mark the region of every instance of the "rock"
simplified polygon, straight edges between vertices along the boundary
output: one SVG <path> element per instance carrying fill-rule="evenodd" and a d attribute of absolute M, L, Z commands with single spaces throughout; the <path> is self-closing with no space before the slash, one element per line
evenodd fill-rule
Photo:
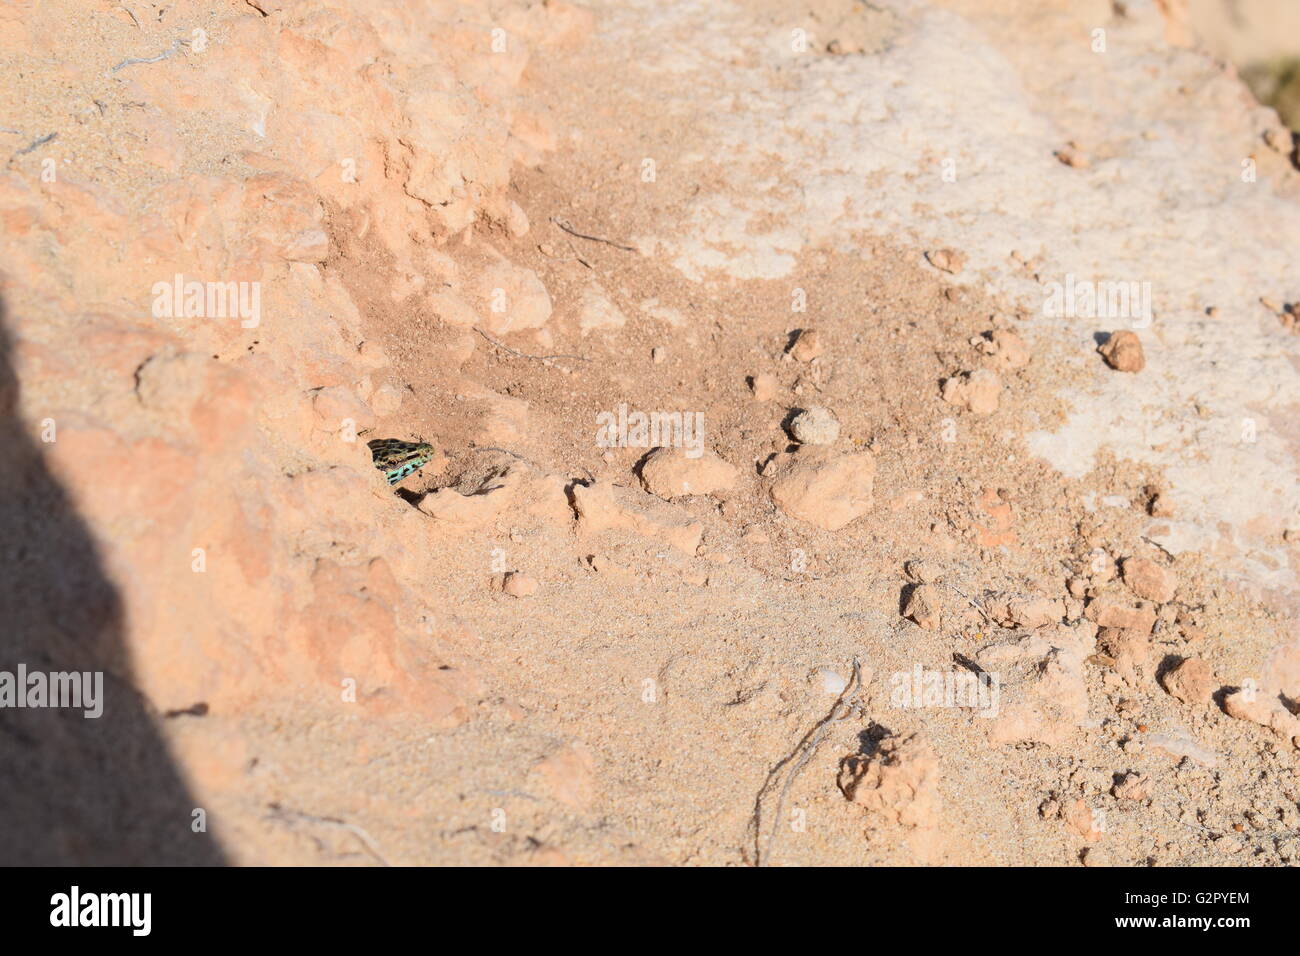
<path fill-rule="evenodd" d="M 479 313 L 461 297 L 450 291 L 443 290 L 430 294 L 427 298 L 427 306 L 442 322 L 455 326 L 469 328 L 477 324 L 479 320 Z"/>
<path fill-rule="evenodd" d="M 871 815 L 881 821 L 898 823 L 908 827 L 929 826 L 936 822 L 939 803 L 939 766 L 937 757 L 927 740 L 919 734 L 885 737 L 874 754 L 853 754 L 842 761 L 837 783 L 845 798 L 863 807 Z"/>
<path fill-rule="evenodd" d="M 925 253 L 926 258 L 934 267 L 951 274 L 956 274 L 962 271 L 966 261 L 966 255 L 950 248 L 936 249 Z"/>
<path fill-rule="evenodd" d="M 1091 165 L 1087 155 L 1072 145 L 1056 151 L 1054 155 L 1062 165 L 1078 169 L 1087 169 Z"/>
<path fill-rule="evenodd" d="M 965 408 L 976 414 L 984 415 L 991 414 L 997 410 L 1001 388 L 1001 380 L 995 372 L 987 369 L 964 372 L 945 380 L 942 387 L 942 399 L 949 404 Z"/>
<path fill-rule="evenodd" d="M 789 353 L 792 357 L 801 362 L 810 362 L 824 353 L 824 347 L 822 343 L 820 333 L 814 329 L 805 329 L 800 331 L 795 341 L 789 349 Z"/>
<path fill-rule="evenodd" d="M 978 498 L 979 510 L 975 516 L 974 530 L 976 543 L 983 548 L 994 549 L 1004 547 L 1013 548 L 1017 546 L 1016 518 L 1013 506 L 995 488 L 987 487 L 981 490 Z"/>
<path fill-rule="evenodd" d="M 775 474 L 775 479 L 769 488 L 769 497 L 785 514 L 825 530 L 836 531 L 866 514 L 872 508 L 875 465 L 873 457 L 866 452 L 834 456 L 827 450 L 806 446 L 796 454 L 781 456 L 775 467 L 764 472 Z"/>
<path fill-rule="evenodd" d="M 492 335 L 501 335 L 522 330 L 540 328 L 549 320 L 552 310 L 552 301 L 540 278 L 532 270 L 503 261 L 490 264 L 478 277 L 476 287 L 478 297 L 474 311 L 475 317 Z"/>
<path fill-rule="evenodd" d="M 517 598 L 529 597 L 537 592 L 539 585 L 536 579 L 526 574 L 512 571 L 505 575 L 502 584 L 502 590 L 507 594 Z"/>
<path fill-rule="evenodd" d="M 597 329 L 618 329 L 626 324 L 626 316 L 617 307 L 600 286 L 594 285 L 584 290 L 578 311 L 578 325 L 583 335 Z"/>
<path fill-rule="evenodd" d="M 924 584 L 931 584 L 942 580 L 942 570 L 936 562 L 928 559 L 913 559 L 905 562 L 904 569 L 906 575 L 914 582 Z"/>
<path fill-rule="evenodd" d="M 1266 144 L 1271 149 L 1278 153 L 1289 154 L 1295 150 L 1295 137 L 1291 131 L 1281 126 L 1276 126 L 1265 130 L 1263 137 Z"/>
<path fill-rule="evenodd" d="M 847 686 L 847 681 L 843 675 L 830 668 L 819 668 L 812 675 L 814 681 L 824 693 L 837 697 L 843 694 Z"/>
<path fill-rule="evenodd" d="M 1259 724 L 1269 728 L 1285 737 L 1294 738 L 1300 734 L 1300 719 L 1285 708 L 1279 700 L 1276 692 L 1270 693 L 1258 688 L 1241 688 L 1227 694 L 1224 698 L 1223 709 L 1229 716 Z"/>
<path fill-rule="evenodd" d="M 1113 627 L 1102 627 L 1097 631 L 1096 646 L 1100 652 L 1111 660 L 1113 669 L 1128 685 L 1137 686 L 1145 683 L 1151 671 L 1151 650 L 1149 632 Z"/>
<path fill-rule="evenodd" d="M 575 485 L 572 492 L 574 508 L 579 515 L 579 528 L 583 533 L 593 534 L 612 529 L 623 529 L 648 537 L 659 538 L 686 554 L 695 555 L 703 534 L 703 523 L 692 519 L 676 507 L 640 490 L 616 486 L 609 482 L 599 480 L 590 485 Z"/>
<path fill-rule="evenodd" d="M 640 470 L 640 481 L 646 491 L 666 500 L 693 495 L 712 495 L 734 488 L 739 475 L 738 470 L 711 451 L 705 450 L 700 457 L 690 459 L 682 449 L 662 447 L 650 452 L 643 461 Z"/>
<path fill-rule="evenodd" d="M 910 587 L 905 593 L 902 615 L 908 618 L 924 629 L 935 630 L 939 628 L 941 617 L 940 613 L 941 603 L 938 588 L 924 584 Z"/>
<path fill-rule="evenodd" d="M 373 411 L 380 416 L 392 415 L 399 410 L 404 398 L 404 390 L 394 385 L 384 385 L 376 389 L 370 400 Z"/>
<path fill-rule="evenodd" d="M 1145 359 L 1142 344 L 1137 334 L 1129 330 L 1123 330 L 1111 334 L 1098 350 L 1110 367 L 1121 372 L 1139 372 L 1145 367 Z"/>
<path fill-rule="evenodd" d="M 418 509 L 425 514 L 441 522 L 467 528 L 485 527 L 495 521 L 514 500 L 516 491 L 515 483 L 510 482 L 499 485 L 489 485 L 466 494 L 451 487 L 443 488 L 425 495 L 418 503 Z"/>
<path fill-rule="evenodd" d="M 758 401 L 769 401 L 776 397 L 779 390 L 779 384 L 775 376 L 765 373 L 751 377 L 750 386 L 753 396 Z"/>
<path fill-rule="evenodd" d="M 1030 351 L 1021 338 L 1014 332 L 1003 329 L 994 329 L 981 340 L 981 350 L 992 357 L 995 365 L 1005 371 L 1013 371 L 1024 367 L 1030 362 Z"/>
<path fill-rule="evenodd" d="M 135 393 L 141 404 L 160 414 L 187 418 L 206 395 L 212 373 L 223 368 L 210 355 L 194 352 L 168 353 L 151 356 L 135 370 Z M 355 396 L 346 389 L 340 388 L 337 393 L 331 391 L 322 398 L 321 389 L 313 399 L 313 407 L 324 419 L 336 421 L 350 410 L 355 410 Z"/>
<path fill-rule="evenodd" d="M 1130 557 L 1123 560 L 1121 567 L 1124 582 L 1137 596 L 1163 605 L 1173 600 L 1177 587 L 1177 581 L 1173 573 L 1148 559 L 1137 557 Z"/>
<path fill-rule="evenodd" d="M 633 577 L 634 573 L 631 568 L 620 564 L 603 554 L 594 554 L 587 557 L 587 562 L 592 571 L 599 574 L 623 577 Z"/>
<path fill-rule="evenodd" d="M 1215 752 L 1203 746 L 1184 731 L 1179 730 L 1168 733 L 1154 733 L 1145 738 L 1146 747 L 1154 748 L 1180 760 L 1187 757 L 1211 768 L 1217 766 L 1217 756 Z"/>
<path fill-rule="evenodd" d="M 336 432 L 344 427 L 345 422 L 352 422 L 358 431 L 374 426 L 375 417 L 370 408 L 358 397 L 353 389 L 342 386 L 329 386 L 315 391 L 312 400 L 313 409 L 321 423 L 327 431 Z"/>
<path fill-rule="evenodd" d="M 1162 675 L 1161 683 L 1165 690 L 1176 699 L 1184 703 L 1211 703 L 1214 694 L 1220 686 L 1210 665 L 1201 658 L 1186 658 Z"/>
<path fill-rule="evenodd" d="M 1156 612 L 1148 606 L 1134 607 L 1111 595 L 1102 595 L 1090 602 L 1085 611 L 1085 616 L 1100 626 L 1138 631 L 1143 634 L 1150 634 L 1156 622 Z"/>
<path fill-rule="evenodd" d="M 244 223 L 246 238 L 258 241 L 263 255 L 273 255 L 292 262 L 318 262 L 325 259 L 329 251 L 329 238 L 321 228 L 324 212 L 318 197 L 307 183 L 289 176 L 276 173 L 255 175 L 244 182 Z"/>
<path fill-rule="evenodd" d="M 524 210 L 514 201 L 510 201 L 505 221 L 508 230 L 513 237 L 522 238 L 529 232 L 530 222 Z"/>
<path fill-rule="evenodd" d="M 1147 505 L 1148 515 L 1159 518 L 1170 518 L 1174 516 L 1175 510 L 1169 495 L 1165 492 L 1155 492 L 1150 498 Z"/>
<path fill-rule="evenodd" d="M 1129 771 L 1116 781 L 1111 790 L 1112 795 L 1118 800 L 1145 802 L 1151 799 L 1151 786 L 1149 778 L 1138 772 Z"/>
<path fill-rule="evenodd" d="M 1033 741 L 1055 746 L 1068 741 L 1087 723 L 1089 702 L 1083 662 L 1094 646 L 1095 635 L 1090 625 L 1069 626 L 1059 625 L 1052 629 L 1034 631 L 1015 641 L 984 646 L 975 655 L 976 662 L 989 673 L 999 675 L 997 704 L 988 715 L 988 733 L 991 743 L 1006 744 Z"/>
<path fill-rule="evenodd" d="M 813 406 L 797 414 L 791 422 L 790 431 L 798 442 L 808 445 L 831 445 L 839 435 L 840 427 L 838 420 L 830 410 L 821 406 Z"/>
<path fill-rule="evenodd" d="M 1061 815 L 1067 829 L 1089 842 L 1095 842 L 1101 839 L 1102 833 L 1099 823 L 1101 817 L 1091 811 L 1082 799 L 1077 799 L 1065 809 Z"/>
<path fill-rule="evenodd" d="M 533 768 L 532 776 L 539 784 L 538 788 L 560 803 L 579 811 L 590 807 L 597 795 L 597 782 L 595 774 L 595 762 L 589 750 L 581 744 L 574 744 L 544 759 Z"/>
<path fill-rule="evenodd" d="M 526 440 L 529 433 L 529 403 L 523 398 L 496 392 L 473 383 L 465 383 L 463 387 L 466 400 L 474 403 L 473 409 L 476 414 L 477 426 L 472 436 L 475 443 L 481 446 L 505 447 Z"/>
<path fill-rule="evenodd" d="M 1097 846 L 1090 846 L 1082 849 L 1079 856 L 1081 864 L 1087 868 L 1105 868 L 1113 865 L 1110 855 L 1105 848 Z"/>
<path fill-rule="evenodd" d="M 1027 595 L 1003 592 L 998 592 L 985 599 L 985 612 L 1001 626 L 1015 628 L 1038 628 L 1061 622 L 1065 614 L 1064 601 L 1036 595 Z"/>
<path fill-rule="evenodd" d="M 367 341 L 359 344 L 357 356 L 362 366 L 369 369 L 377 369 L 387 367 L 390 363 L 389 357 L 381 345 L 374 341 Z"/>

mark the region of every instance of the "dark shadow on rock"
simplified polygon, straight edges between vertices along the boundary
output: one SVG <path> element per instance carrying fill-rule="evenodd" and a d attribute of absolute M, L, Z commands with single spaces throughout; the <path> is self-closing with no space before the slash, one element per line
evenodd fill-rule
<path fill-rule="evenodd" d="M 17 707 L 0 699 L 0 764 L 5 778 L 0 786 L 0 865 L 218 865 L 226 861 L 212 835 L 190 829 L 196 806 L 156 725 L 159 719 L 132 685 L 122 602 L 103 565 L 96 543 L 68 497 L 46 467 L 41 442 L 32 438 L 19 420 L 19 387 L 11 357 L 11 342 L 4 306 L 0 302 L 0 673 L 0 681 L 16 682 L 21 667 L 28 673 L 102 672 L 101 717 L 87 718 L 84 707 Z"/>

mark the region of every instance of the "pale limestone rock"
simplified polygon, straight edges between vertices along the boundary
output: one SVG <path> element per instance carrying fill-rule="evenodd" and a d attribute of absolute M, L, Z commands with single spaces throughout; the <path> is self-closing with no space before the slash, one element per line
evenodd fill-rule
<path fill-rule="evenodd" d="M 829 445 L 834 443 L 840 433 L 840 424 L 832 412 L 823 406 L 813 406 L 797 414 L 791 423 L 791 432 L 797 441 L 806 445 Z"/>
<path fill-rule="evenodd" d="M 1224 698 L 1223 709 L 1230 716 L 1265 726 L 1286 737 L 1293 738 L 1300 736 L 1300 719 L 1283 706 L 1276 691 L 1271 693 L 1261 688 L 1242 688 L 1227 694 Z"/>
<path fill-rule="evenodd" d="M 533 768 L 531 776 L 537 783 L 539 789 L 553 799 L 575 811 L 589 808 L 598 795 L 598 783 L 594 758 L 584 745 L 575 743 L 545 758 Z"/>
<path fill-rule="evenodd" d="M 625 316 L 599 285 L 592 285 L 583 292 L 578 311 L 578 324 L 583 336 L 594 330 L 611 330 L 623 327 L 627 321 Z"/>
<path fill-rule="evenodd" d="M 358 397 L 353 389 L 343 386 L 330 386 L 316 390 L 312 400 L 312 408 L 326 431 L 334 432 L 343 428 L 346 422 L 352 422 L 359 431 L 368 428 L 375 424 L 375 416 L 371 409 Z"/>
<path fill-rule="evenodd" d="M 989 739 L 1000 744 L 1034 741 L 1056 746 L 1067 742 L 1086 724 L 1088 717 L 1088 694 L 1083 663 L 1094 647 L 1094 630 L 1091 625 L 1069 626 L 1059 625 L 1053 629 L 1033 631 L 1019 640 L 985 647 L 976 654 L 976 661 L 984 670 L 997 678 L 998 698 L 991 712 L 981 715 L 987 718 Z"/>
<path fill-rule="evenodd" d="M 988 597 L 984 603 L 986 613 L 1001 626 L 1015 628 L 1038 628 L 1062 622 L 1065 612 L 1064 602 L 1059 599 L 1051 599 L 1038 595 L 1028 595 L 1005 592 L 999 592 Z"/>

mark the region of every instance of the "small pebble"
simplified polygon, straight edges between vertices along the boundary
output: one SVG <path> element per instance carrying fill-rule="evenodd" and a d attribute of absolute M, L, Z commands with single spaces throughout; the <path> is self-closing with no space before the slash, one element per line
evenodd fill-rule
<path fill-rule="evenodd" d="M 797 338 L 789 350 L 789 354 L 795 359 L 801 362 L 810 362 L 824 353 L 824 347 L 817 329 L 803 329 L 799 334 Z"/>
<path fill-rule="evenodd" d="M 797 441 L 806 445 L 830 445 L 837 439 L 840 429 L 839 423 L 831 411 L 823 406 L 814 406 L 796 415 L 791 424 L 791 432 Z"/>
<path fill-rule="evenodd" d="M 845 678 L 835 671 L 828 668 L 821 668 L 816 671 L 814 676 L 824 692 L 830 695 L 838 696 L 843 693 L 847 686 L 847 682 Z"/>
<path fill-rule="evenodd" d="M 773 375 L 764 373 L 751 377 L 749 384 L 754 397 L 757 401 L 770 401 L 775 397 L 779 389 L 778 381 Z"/>
<path fill-rule="evenodd" d="M 951 274 L 957 274 L 963 269 L 967 257 L 961 252 L 948 248 L 933 250 L 925 253 L 927 260 L 936 268 Z"/>
<path fill-rule="evenodd" d="M 1110 367 L 1120 372 L 1139 372 L 1145 367 L 1144 351 L 1140 340 L 1136 333 L 1128 330 L 1123 330 L 1111 334 L 1104 344 L 1097 349 Z"/>
<path fill-rule="evenodd" d="M 538 591 L 538 581 L 534 578 L 520 572 L 508 572 L 505 576 L 501 587 L 505 593 L 517 598 L 530 597 Z"/>

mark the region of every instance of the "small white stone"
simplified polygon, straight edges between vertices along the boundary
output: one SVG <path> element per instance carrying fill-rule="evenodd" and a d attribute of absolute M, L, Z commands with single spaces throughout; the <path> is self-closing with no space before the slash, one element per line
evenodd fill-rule
<path fill-rule="evenodd" d="M 833 443 L 839 435 L 840 425 L 832 412 L 823 406 L 813 406 L 797 415 L 791 423 L 791 431 L 797 441 L 807 445 L 828 445 Z"/>
<path fill-rule="evenodd" d="M 848 685 L 845 678 L 835 671 L 828 668 L 819 668 L 814 675 L 824 692 L 830 695 L 838 696 L 842 694 Z"/>

